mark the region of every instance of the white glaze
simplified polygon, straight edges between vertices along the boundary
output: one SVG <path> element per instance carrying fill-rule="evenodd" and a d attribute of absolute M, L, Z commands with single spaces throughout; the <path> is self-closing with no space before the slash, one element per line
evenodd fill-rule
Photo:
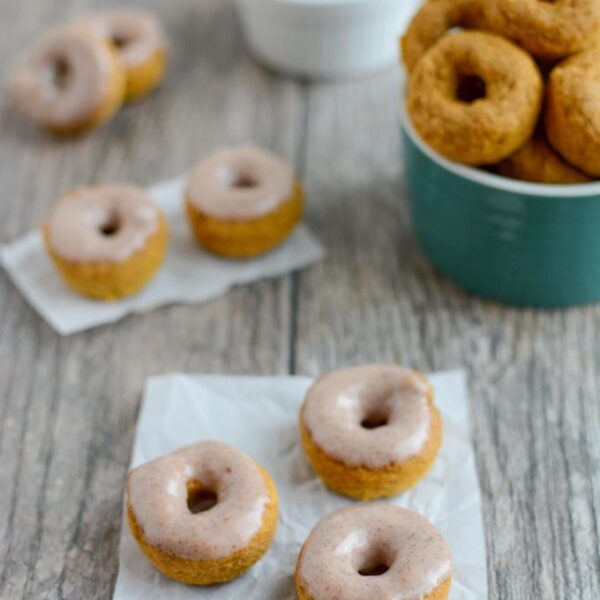
<path fill-rule="evenodd" d="M 167 47 L 166 35 L 160 22 L 156 16 L 149 12 L 130 9 L 116 9 L 91 15 L 80 22 L 85 26 L 89 27 L 94 34 L 112 43 L 115 39 L 121 42 L 118 48 L 119 55 L 126 68 L 136 68 L 149 60 L 158 52 L 165 52 Z"/>
<path fill-rule="evenodd" d="M 109 93 L 112 62 L 112 57 L 108 46 L 99 42 L 86 32 L 79 28 L 71 26 L 55 29 L 44 35 L 13 76 L 9 84 L 9 92 L 18 110 L 38 124 L 49 127 L 69 127 L 85 122 L 99 109 Z M 62 85 L 57 78 L 57 69 L 63 65 L 68 73 Z"/>
<path fill-rule="evenodd" d="M 157 231 L 161 212 L 141 188 L 123 185 L 112 185 L 77 189 L 61 199 L 48 220 L 49 241 L 55 253 L 64 258 L 78 262 L 121 262 L 143 248 L 150 236 Z M 102 228 L 110 224 L 118 224 L 118 230 L 111 235 L 102 234 Z"/>
<path fill-rule="evenodd" d="M 214 560 L 226 557 L 244 548 L 262 528 L 265 509 L 270 501 L 268 490 L 258 465 L 251 457 L 223 443 L 215 441 L 204 441 L 148 463 L 132 470 L 128 478 L 127 501 L 133 512 L 147 542 L 179 557 L 201 560 Z M 187 504 L 187 481 L 197 481 L 216 493 L 218 498 L 217 504 L 208 511 L 194 514 L 189 511 Z"/>
<path fill-rule="evenodd" d="M 305 591 L 314 600 L 420 600 L 452 575 L 452 557 L 447 542 L 429 521 L 416 512 L 390 505 L 369 504 L 344 508 L 329 515 L 319 522 L 304 544 L 298 566 L 298 577 Z M 384 574 L 371 576 L 361 575 L 358 570 L 384 563 L 388 569 Z"/>
<path fill-rule="evenodd" d="M 270 153 L 252 146 L 220 150 L 200 162 L 195 168 L 189 178 L 186 197 L 196 209 L 210 216 L 226 220 L 240 220 L 257 218 L 271 212 L 290 197 L 294 186 L 294 174 L 292 168 L 286 162 Z M 238 186 L 240 181 L 252 182 L 251 186 Z"/>
<path fill-rule="evenodd" d="M 302 414 L 304 423 L 314 442 L 331 457 L 348 465 L 378 468 L 401 462 L 419 453 L 428 439 L 431 416 L 429 400 L 433 392 L 426 378 L 418 372 L 401 367 L 388 365 L 367 365 L 332 372 L 318 379 L 308 392 Z M 367 429 L 361 425 L 364 420 L 373 417 L 387 420 L 387 425 L 373 429 Z"/>

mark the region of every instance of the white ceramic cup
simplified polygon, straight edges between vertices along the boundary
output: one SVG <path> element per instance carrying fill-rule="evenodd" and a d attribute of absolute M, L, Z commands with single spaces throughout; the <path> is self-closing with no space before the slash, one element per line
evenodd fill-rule
<path fill-rule="evenodd" d="M 242 27 L 250 50 L 257 58 L 278 71 L 301 77 L 322 79 L 360 76 L 390 67 L 398 62 L 398 39 L 422 0 L 238 0 Z"/>

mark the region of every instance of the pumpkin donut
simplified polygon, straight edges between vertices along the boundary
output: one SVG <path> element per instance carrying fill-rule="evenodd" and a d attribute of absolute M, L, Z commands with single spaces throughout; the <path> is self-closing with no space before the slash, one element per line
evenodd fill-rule
<path fill-rule="evenodd" d="M 547 59 L 559 59 L 583 49 L 592 43 L 600 27 L 600 2 L 596 0 L 555 0 L 551 1 L 529 0 L 486 0 L 482 3 L 485 18 L 491 29 L 516 41 L 536 57 Z"/>
<path fill-rule="evenodd" d="M 600 101 L 600 48 L 594 48 L 568 59 L 554 68 L 549 79 L 546 96 L 546 130 L 550 143 L 567 161 L 593 177 L 600 177 L 600 112 L 598 108 Z"/>
<path fill-rule="evenodd" d="M 164 215 L 143 190 L 133 186 L 111 185 L 76 189 L 60 200 L 43 228 L 44 241 L 50 258 L 67 285 L 83 296 L 101 300 L 113 300 L 135 293 L 143 288 L 154 276 L 162 264 L 166 252 L 168 237 L 168 227 Z"/>
<path fill-rule="evenodd" d="M 236 148 L 220 150 L 200 162 L 190 175 L 185 199 L 188 218 L 192 231 L 200 245 L 215 254 L 230 258 L 248 258 L 268 252 L 288 238 L 301 219 L 303 208 L 303 190 L 290 165 L 268 152 L 252 146 L 244 146 Z"/>
<path fill-rule="evenodd" d="M 303 545 L 296 567 L 295 580 L 299 600 L 370 600 L 393 599 L 446 600 L 451 589 L 453 562 L 450 548 L 443 536 L 427 519 L 414 511 L 391 505 L 370 504 L 342 508 L 323 518 L 314 528 Z"/>
<path fill-rule="evenodd" d="M 14 75 L 9 84 L 9 92 L 17 109 L 22 115 L 45 129 L 60 135 L 74 135 L 101 125 L 112 117 L 122 104 L 125 92 L 125 74 L 122 64 L 112 46 L 97 38 L 81 28 L 69 26 L 55 29 L 43 36 Z"/>
<path fill-rule="evenodd" d="M 497 167 L 498 174 L 506 177 L 525 181 L 549 184 L 572 184 L 590 182 L 591 178 L 565 161 L 550 145 L 542 132 L 536 134 L 512 155 L 500 163 Z"/>
<path fill-rule="evenodd" d="M 226 582 L 240 576 L 261 558 L 271 545 L 276 531 L 278 508 L 278 493 L 267 471 L 246 454 L 221 442 L 203 441 L 143 465 L 131 471 L 128 478 L 126 496 L 127 514 L 131 532 L 148 560 L 165 576 L 187 584 L 203 586 Z"/>
<path fill-rule="evenodd" d="M 514 44 L 494 34 L 472 31 L 465 31 L 441 39 L 422 57 L 409 77 L 407 109 L 415 128 L 424 140 L 439 153 L 454 161 L 470 165 L 487 165 L 499 162 L 513 153 L 531 137 L 537 123 L 542 103 L 543 83 L 538 67 L 528 54 Z"/>
<path fill-rule="evenodd" d="M 421 7 L 412 20 L 405 34 L 401 39 L 401 49 L 404 62 L 409 72 L 413 70 L 415 65 L 424 53 L 444 35 L 453 28 L 457 27 L 464 28 L 483 28 L 483 15 L 480 0 L 430 0 Z"/>
<path fill-rule="evenodd" d="M 167 60 L 167 50 L 166 35 L 161 23 L 155 15 L 147 11 L 128 9 L 116 9 L 94 14 L 81 21 L 81 24 L 89 28 L 91 32 L 113 45 L 126 71 L 126 91 L 125 100 L 129 102 L 145 96 L 160 84 L 164 76 Z"/>
<path fill-rule="evenodd" d="M 362 500 L 389 497 L 410 489 L 428 473 L 436 458 L 442 441 L 442 420 L 433 400 L 433 389 L 423 374 L 402 367 L 389 365 L 366 365 L 332 372 L 318 379 L 308 392 L 300 416 L 300 432 L 305 451 L 315 471 L 329 488 L 343 495 Z"/>

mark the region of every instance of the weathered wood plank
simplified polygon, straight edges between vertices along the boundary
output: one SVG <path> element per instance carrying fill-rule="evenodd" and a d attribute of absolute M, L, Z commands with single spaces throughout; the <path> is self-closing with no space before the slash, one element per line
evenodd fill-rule
<path fill-rule="evenodd" d="M 0 278 L 0 490 L 0 598 L 110 598 L 116 573 L 121 497 L 143 383 L 148 375 L 176 371 L 250 373 L 287 372 L 289 358 L 291 284 L 288 278 L 235 290 L 222 299 L 203 306 L 168 307 L 147 315 L 129 317 L 117 324 L 63 339 L 53 332 L 25 303 L 3 274 Z M 0 206 L 0 240 L 8 241 L 40 223 L 58 196 L 72 186 L 84 183 L 124 180 L 147 184 L 183 173 L 199 156 L 222 144 L 255 141 L 295 160 L 304 105 L 298 86 L 267 74 L 250 62 L 243 51 L 232 2 L 155 1 L 151 3 L 165 18 L 173 44 L 171 67 L 164 89 L 149 99 L 125 109 L 111 125 L 78 140 L 57 142 L 16 119 L 3 97 L 0 116 L 0 179 L 4 196 Z M 0 55 L 11 58 L 46 24 L 95 6 L 93 0 L 62 2 L 4 3 L 0 6 Z M 0 65 L 2 80 L 7 75 L 11 60 Z"/>
<path fill-rule="evenodd" d="M 600 597 L 598 518 L 600 508 L 599 308 L 547 313 L 509 310 L 468 297 L 435 274 L 420 255 L 409 228 L 399 168 L 399 142 L 396 114 L 397 85 L 393 73 L 349 84 L 300 86 L 268 75 L 245 59 L 230 0 L 193 3 L 177 0 L 166 4 L 153 0 L 167 23 L 174 42 L 173 67 L 164 90 L 141 104 L 128 108 L 107 128 L 77 141 L 56 142 L 20 123 L 2 100 L 0 107 L 0 181 L 4 195 L 0 208 L 0 240 L 7 241 L 40 222 L 58 195 L 77 183 L 126 179 L 145 184 L 174 175 L 217 144 L 253 139 L 293 159 L 307 178 L 310 222 L 330 249 L 325 264 L 295 277 L 234 291 L 225 298 L 201 307 L 171 307 L 66 339 L 59 338 L 31 310 L 2 274 L 0 281 L 0 598 L 109 598 L 114 581 L 121 495 L 143 379 L 151 374 L 180 370 L 202 372 L 319 372 L 337 366 L 369 360 L 391 360 L 430 370 L 467 365 L 471 378 L 477 457 L 485 505 L 491 598 L 513 599 L 548 598 L 588 599 Z M 93 0 L 43 1 L 0 5 L 0 56 L 12 58 L 43 25 L 83 11 Z M 5 78 L 11 62 L 0 63 L 0 77 Z"/>
<path fill-rule="evenodd" d="M 310 89 L 306 169 L 310 204 L 309 221 L 328 247 L 328 261 L 299 276 L 295 371 L 316 374 L 327 369 L 368 361 L 395 361 L 426 370 L 467 367 L 470 375 L 477 459 L 484 500 L 484 515 L 489 555 L 490 598 L 524 600 L 547 598 L 587 600 L 600 597 L 600 564 L 597 523 L 600 494 L 600 309 L 596 307 L 562 312 L 535 312 L 506 309 L 468 296 L 434 273 L 422 256 L 410 230 L 399 164 L 400 143 L 397 114 L 398 87 L 394 75 L 384 75 L 364 82 L 335 86 L 315 86 Z"/>

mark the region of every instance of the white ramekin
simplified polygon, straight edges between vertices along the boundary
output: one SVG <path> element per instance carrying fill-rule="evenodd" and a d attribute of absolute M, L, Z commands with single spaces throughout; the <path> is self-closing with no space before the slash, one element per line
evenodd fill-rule
<path fill-rule="evenodd" d="M 238 0 L 242 26 L 249 48 L 254 55 L 272 68 L 295 76 L 324 79 L 357 76 L 374 72 L 395 65 L 398 60 L 398 37 L 404 30 L 409 20 L 420 4 L 422 0 Z"/>

